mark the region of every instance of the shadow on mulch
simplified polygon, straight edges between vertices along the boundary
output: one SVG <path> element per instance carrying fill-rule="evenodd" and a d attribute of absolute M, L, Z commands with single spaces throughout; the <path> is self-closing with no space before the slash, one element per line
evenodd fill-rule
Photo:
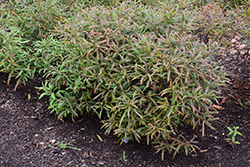
<path fill-rule="evenodd" d="M 250 121 L 249 117 L 250 111 L 249 106 L 242 106 L 234 96 L 227 96 L 226 102 L 222 104 L 223 108 L 217 115 L 220 119 L 213 122 L 212 125 L 216 128 L 215 132 L 207 127 L 205 137 L 197 139 L 200 150 L 188 156 L 183 153 L 177 154 L 174 160 L 171 155 L 166 154 L 164 162 L 161 159 L 161 153 L 156 154 L 152 146 L 148 145 L 143 140 L 142 143 L 132 142 L 120 145 L 116 136 L 112 135 L 106 136 L 104 130 L 100 130 L 102 125 L 96 116 L 86 113 L 83 115 L 74 123 L 69 119 L 63 122 L 58 120 L 54 114 L 49 114 L 47 98 L 39 99 L 39 94 L 34 87 L 40 86 L 41 79 L 37 79 L 29 82 L 26 86 L 20 86 L 18 90 L 14 92 L 15 81 L 12 79 L 10 86 L 6 86 L 7 74 L 0 73 L 0 78 L 0 166 L 21 166 L 25 167 L 36 166 L 124 166 L 154 166 L 158 167 L 177 166 L 186 166 L 233 167 L 237 166 L 239 167 L 250 166 Z M 246 137 L 237 136 L 235 139 L 241 143 L 233 147 L 226 140 L 228 132 L 227 126 L 231 127 L 236 126 L 240 126 L 239 131 Z M 62 147 L 71 147 L 73 148 L 59 148 Z M 241 93 L 246 94 L 242 89 Z M 65 143 L 60 145 L 60 141 Z M 82 149 L 79 151 L 75 148 Z M 69 145 L 65 144 L 71 142 Z"/>

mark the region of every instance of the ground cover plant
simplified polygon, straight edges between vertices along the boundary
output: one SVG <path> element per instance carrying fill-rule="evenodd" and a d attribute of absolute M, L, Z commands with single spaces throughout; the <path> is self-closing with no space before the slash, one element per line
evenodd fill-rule
<path fill-rule="evenodd" d="M 58 115 L 58 120 L 68 116 L 73 119 L 85 112 L 96 113 L 99 118 L 103 120 L 103 126 L 108 134 L 113 131 L 119 138 L 121 142 L 128 137 L 139 142 L 144 139 L 155 145 L 158 151 L 162 151 L 162 159 L 165 151 L 175 154 L 182 149 L 188 154 L 196 149 L 195 142 L 195 135 L 191 136 L 181 132 L 182 127 L 188 126 L 198 133 L 200 128 L 203 137 L 206 126 L 213 128 L 211 124 L 220 93 L 217 88 L 224 85 L 227 80 L 224 73 L 213 60 L 213 55 L 218 54 L 221 47 L 227 44 L 228 39 L 232 38 L 235 32 L 241 32 L 242 35 L 249 36 L 247 11 L 233 8 L 229 10 L 213 2 L 202 6 L 198 5 L 192 1 L 158 1 L 154 2 L 140 1 L 103 1 L 103 3 L 74 1 L 49 1 L 17 1 L 1 4 L 0 55 L 0 70 L 9 74 L 8 84 L 12 76 L 17 79 L 15 90 L 22 83 L 28 82 L 36 74 L 42 75 L 45 79 L 43 86 L 36 89 L 42 90 L 40 98 L 46 95 L 51 99 L 49 109 Z"/>

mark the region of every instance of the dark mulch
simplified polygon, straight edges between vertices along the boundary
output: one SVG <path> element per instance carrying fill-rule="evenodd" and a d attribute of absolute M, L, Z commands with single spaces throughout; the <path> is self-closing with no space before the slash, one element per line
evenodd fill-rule
<path fill-rule="evenodd" d="M 84 114 L 74 123 L 69 119 L 63 122 L 58 120 L 54 114 L 49 114 L 48 105 L 48 99 L 45 98 L 38 100 L 39 94 L 34 87 L 39 86 L 42 81 L 38 79 L 30 82 L 25 86 L 20 86 L 18 90 L 14 93 L 15 82 L 13 78 L 10 86 L 6 86 L 7 74 L 0 74 L 0 166 L 21 166 L 25 167 L 36 166 L 127 166 L 185 166 L 234 167 L 236 166 L 241 167 L 250 166 L 250 107 L 245 103 L 250 95 L 249 86 L 249 66 L 249 46 L 243 44 L 236 36 L 236 41 L 233 40 L 231 45 L 224 52 L 221 56 L 217 56 L 215 60 L 220 60 L 232 80 L 225 88 L 221 89 L 226 101 L 220 105 L 224 108 L 219 111 L 217 115 L 220 119 L 213 122 L 213 126 L 217 129 L 214 131 L 207 127 L 205 137 L 202 138 L 199 133 L 197 141 L 201 150 L 188 156 L 183 153 L 178 154 L 173 160 L 171 155 L 166 154 L 164 162 L 161 159 L 161 153 L 156 154 L 154 149 L 143 141 L 142 143 L 132 142 L 120 145 L 116 137 L 112 134 L 108 136 L 104 135 L 104 130 L 100 130 L 101 124 L 99 119 L 94 115 Z M 227 126 L 231 127 L 236 126 L 240 126 L 239 131 L 246 137 L 237 136 L 236 139 L 241 144 L 233 146 L 229 144 L 226 140 L 228 132 Z M 50 145 L 54 147 L 61 141 L 69 142 L 74 140 L 73 147 L 81 149 L 81 151 L 70 149 L 56 149 L 49 146 Z M 124 150 L 126 157 L 124 161 L 122 157 Z"/>

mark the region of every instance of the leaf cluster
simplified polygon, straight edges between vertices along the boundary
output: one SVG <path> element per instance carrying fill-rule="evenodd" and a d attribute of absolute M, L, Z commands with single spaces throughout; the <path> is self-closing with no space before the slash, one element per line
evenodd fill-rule
<path fill-rule="evenodd" d="M 236 135 L 239 135 L 245 137 L 243 134 L 237 131 L 239 128 L 239 126 L 237 126 L 235 127 L 234 125 L 233 129 L 229 127 L 227 127 L 229 131 L 230 132 L 226 135 L 229 136 L 231 135 L 231 138 L 227 138 L 226 140 L 231 144 L 240 144 L 240 142 L 236 141 Z"/>

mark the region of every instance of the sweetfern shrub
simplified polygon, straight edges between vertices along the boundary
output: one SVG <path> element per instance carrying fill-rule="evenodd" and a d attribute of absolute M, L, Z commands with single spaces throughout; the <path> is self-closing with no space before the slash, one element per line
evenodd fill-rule
<path fill-rule="evenodd" d="M 218 53 L 222 41 L 232 34 L 236 24 L 229 19 L 232 15 L 223 12 L 218 5 L 198 8 L 191 2 L 187 1 L 176 2 L 171 0 L 151 2 L 129 1 L 124 2 L 114 1 L 106 1 L 105 5 L 101 6 L 95 1 L 52 1 L 47 1 L 31 1 L 19 6 L 12 4 L 4 6 L 1 10 L 0 51 L 0 70 L 9 73 L 18 79 L 17 85 L 26 82 L 37 73 L 44 76 L 47 80 L 38 89 L 43 91 L 40 98 L 46 95 L 50 97 L 50 104 L 49 109 L 57 114 L 59 119 L 69 116 L 73 119 L 84 112 L 96 113 L 102 121 L 107 134 L 113 131 L 120 138 L 121 142 L 128 136 L 132 139 L 138 141 L 146 139 L 148 144 L 153 143 L 158 151 L 162 151 L 162 158 L 165 151 L 176 154 L 181 148 L 188 154 L 198 148 L 194 143 L 195 136 L 190 137 L 180 132 L 180 126 L 191 125 L 193 129 L 201 129 L 204 136 L 206 126 L 212 127 L 210 123 L 214 118 L 212 114 L 216 112 L 212 107 L 219 97 L 218 87 L 225 83 L 225 73 L 212 61 L 213 55 Z M 211 39 L 206 44 L 198 41 L 195 33 L 197 30 L 201 30 Z M 224 22 L 217 23 L 218 18 L 226 20 Z M 225 25 L 232 27 L 225 31 Z M 219 32 L 223 32 L 222 36 L 218 36 Z M 239 26 L 245 25 L 243 21 Z M 209 16 L 209 20 L 203 19 Z M 35 11 L 39 7 L 40 11 Z"/>

